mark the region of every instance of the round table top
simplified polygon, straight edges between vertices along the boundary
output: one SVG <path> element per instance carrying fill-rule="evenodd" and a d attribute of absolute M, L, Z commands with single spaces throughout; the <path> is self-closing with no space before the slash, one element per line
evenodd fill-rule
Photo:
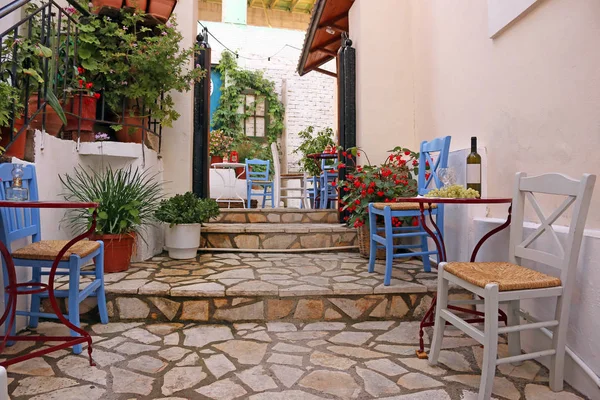
<path fill-rule="evenodd" d="M 244 167 L 245 169 L 246 164 L 242 163 L 221 162 L 220 162 L 218 163 L 213 163 L 212 162 L 211 167 L 218 168 L 237 168 Z"/>
<path fill-rule="evenodd" d="M 0 200 L 0 207 L 21 208 L 51 208 L 55 209 L 66 208 L 98 208 L 99 204 L 95 202 L 80 202 L 58 201 L 16 201 Z"/>
<path fill-rule="evenodd" d="M 507 204 L 512 203 L 512 198 L 498 198 L 494 197 L 484 198 L 451 198 L 429 197 L 409 197 L 407 198 L 401 198 L 398 202 L 420 203 L 427 204 L 431 203 L 442 204 Z"/>
<path fill-rule="evenodd" d="M 306 155 L 307 158 L 316 159 L 314 160 L 321 159 L 337 159 L 338 157 L 338 153 L 336 152 L 334 153 L 314 153 Z"/>

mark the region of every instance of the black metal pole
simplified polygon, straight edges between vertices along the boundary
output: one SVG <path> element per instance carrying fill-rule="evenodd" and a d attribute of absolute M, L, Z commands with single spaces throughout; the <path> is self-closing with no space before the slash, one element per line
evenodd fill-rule
<path fill-rule="evenodd" d="M 342 148 L 345 149 L 356 147 L 356 51 L 352 46 L 352 41 L 348 38 L 346 34 L 343 34 L 342 43 L 338 55 L 338 121 L 339 143 Z M 339 158 L 346 166 L 346 168 L 340 168 L 338 174 L 339 180 L 345 180 L 347 173 L 353 171 L 355 166 L 356 160 L 349 152 L 346 157 L 339 153 Z M 345 222 L 345 217 L 349 216 L 349 211 L 339 212 L 340 222 Z M 340 200 L 344 193 L 339 193 Z"/>
<path fill-rule="evenodd" d="M 193 192 L 200 198 L 210 198 L 209 183 L 209 169 L 210 165 L 209 148 L 210 122 L 210 93 L 211 71 L 211 49 L 208 43 L 208 33 L 206 29 L 197 38 L 198 44 L 201 48 L 197 55 L 195 64 L 198 65 L 206 71 L 206 75 L 201 81 L 196 83 L 194 87 L 194 123 L 193 146 Z"/>

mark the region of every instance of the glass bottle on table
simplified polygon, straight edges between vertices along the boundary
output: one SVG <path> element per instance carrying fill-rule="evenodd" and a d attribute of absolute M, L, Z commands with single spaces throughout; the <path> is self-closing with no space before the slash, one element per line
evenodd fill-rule
<path fill-rule="evenodd" d="M 24 201 L 28 200 L 28 189 L 23 187 L 22 183 L 22 179 L 24 175 L 23 166 L 22 164 L 13 164 L 12 175 L 13 179 L 12 183 L 10 187 L 6 189 L 6 200 L 11 201 Z"/>
<path fill-rule="evenodd" d="M 481 198 L 481 156 L 477 152 L 477 137 L 471 137 L 471 151 L 466 160 L 467 165 L 466 178 L 467 185 L 467 189 L 471 188 L 472 189 L 477 190 Z"/>

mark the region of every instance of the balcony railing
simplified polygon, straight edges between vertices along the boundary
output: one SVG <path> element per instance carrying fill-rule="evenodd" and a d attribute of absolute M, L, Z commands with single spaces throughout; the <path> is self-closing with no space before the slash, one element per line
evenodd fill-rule
<path fill-rule="evenodd" d="M 93 132 L 103 132 L 111 136 L 115 133 L 111 126 L 120 125 L 126 132 L 141 131 L 142 143 L 152 143 L 156 150 L 160 152 L 162 127 L 150 114 L 147 103 L 123 100 L 120 109 L 109 108 L 102 89 L 96 102 L 95 114 L 84 116 L 85 97 L 75 95 L 68 89 L 69 83 L 74 81 L 79 59 L 78 49 L 79 39 L 78 19 L 88 13 L 74 2 L 75 8 L 63 8 L 53 0 L 44 0 L 40 6 L 29 0 L 15 0 L 0 9 L 0 44 L 0 98 L 0 119 L 4 148 L 8 150 L 14 142 L 29 129 L 48 130 L 55 123 L 58 116 L 54 109 L 61 108 L 67 118 L 68 124 L 53 134 L 60 134 L 63 139 L 81 140 L 83 132 L 89 135 L 89 127 L 93 126 Z M 134 118 L 126 118 L 134 115 L 130 111 L 132 107 L 136 110 Z M 6 29 L 10 21 L 19 20 Z M 162 97 L 154 104 L 160 104 Z"/>

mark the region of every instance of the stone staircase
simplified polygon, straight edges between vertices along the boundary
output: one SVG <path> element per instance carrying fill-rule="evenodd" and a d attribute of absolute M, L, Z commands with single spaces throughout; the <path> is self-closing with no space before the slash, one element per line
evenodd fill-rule
<path fill-rule="evenodd" d="M 339 223 L 337 211 L 333 210 L 305 210 L 280 208 L 282 209 L 232 209 L 222 210 L 220 216 L 213 222 L 207 224 L 202 228 L 201 249 L 211 251 L 257 252 L 304 251 L 349 250 L 357 247 L 357 233 L 355 229 L 349 228 Z"/>

